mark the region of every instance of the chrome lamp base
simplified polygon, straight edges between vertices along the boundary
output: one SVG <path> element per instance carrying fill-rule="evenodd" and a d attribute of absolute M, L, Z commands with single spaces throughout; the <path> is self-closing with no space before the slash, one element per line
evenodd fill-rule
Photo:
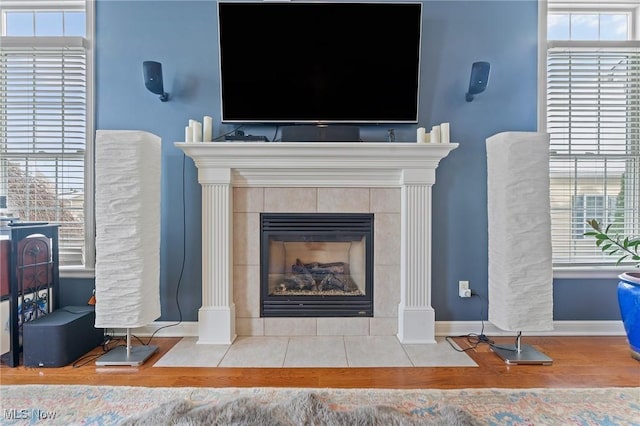
<path fill-rule="evenodd" d="M 112 349 L 103 355 L 95 362 L 96 366 L 140 366 L 158 350 L 158 346 L 148 345 L 144 346 L 137 346 L 131 347 L 128 354 L 126 346 L 119 346 Z"/>
<path fill-rule="evenodd" d="M 141 365 L 156 352 L 158 351 L 158 346 L 150 345 L 146 345 L 132 346 L 131 341 L 131 330 L 127 328 L 126 342 L 126 346 L 118 346 L 113 348 L 96 360 L 96 366 L 137 366 Z"/>
<path fill-rule="evenodd" d="M 521 333 L 519 331 L 515 345 L 492 345 L 491 347 L 492 351 L 505 361 L 506 364 L 513 365 L 552 365 L 553 360 L 529 345 L 521 345 Z"/>

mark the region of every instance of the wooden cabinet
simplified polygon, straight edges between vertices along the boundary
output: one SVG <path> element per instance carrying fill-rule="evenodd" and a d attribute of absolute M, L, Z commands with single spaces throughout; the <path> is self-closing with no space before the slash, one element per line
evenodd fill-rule
<path fill-rule="evenodd" d="M 2 275 L 0 279 L 4 285 L 4 275 L 8 275 L 8 295 L 2 287 L 2 299 L 9 299 L 9 332 L 10 336 L 9 351 L 2 355 L 2 361 L 13 367 L 20 364 L 20 353 L 22 349 L 22 327 L 25 322 L 34 320 L 53 311 L 57 308 L 59 288 L 58 249 L 58 225 L 20 223 L 11 227 L 9 240 L 3 240 Z"/>

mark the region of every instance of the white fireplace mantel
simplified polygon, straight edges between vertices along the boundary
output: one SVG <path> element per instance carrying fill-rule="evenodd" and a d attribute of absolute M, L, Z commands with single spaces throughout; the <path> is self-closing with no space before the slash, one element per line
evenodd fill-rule
<path fill-rule="evenodd" d="M 235 308 L 233 300 L 233 210 L 232 187 L 401 187 L 401 294 L 398 312 L 398 338 L 403 343 L 435 343 L 435 312 L 431 305 L 431 188 L 435 181 L 435 171 L 441 159 L 447 156 L 458 144 L 315 142 L 292 143 L 242 142 L 185 143 L 179 142 L 174 144 L 195 161 L 202 190 L 202 306 L 199 312 L 199 343 L 230 344 L 235 338 Z"/>

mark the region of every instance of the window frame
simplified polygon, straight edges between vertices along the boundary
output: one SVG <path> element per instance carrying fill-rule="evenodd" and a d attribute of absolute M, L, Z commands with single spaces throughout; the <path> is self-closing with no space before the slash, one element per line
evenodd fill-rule
<path fill-rule="evenodd" d="M 539 0 L 538 5 L 538 108 L 537 127 L 539 132 L 547 132 L 547 53 L 550 46 L 547 37 L 548 16 L 549 12 L 576 12 L 627 13 L 629 17 L 628 27 L 629 37 L 637 42 L 640 38 L 640 6 L 636 0 L 616 0 L 614 4 L 606 3 L 601 0 Z M 594 265 L 577 264 L 573 265 L 553 265 L 553 277 L 559 279 L 605 279 L 616 278 L 623 272 L 628 271 L 629 266 L 603 265 Z M 600 41 L 603 45 L 619 42 Z M 569 43 L 580 44 L 580 41 L 572 41 Z M 587 41 L 591 46 L 595 43 Z"/>
<path fill-rule="evenodd" d="M 4 40 L 9 40 L 13 43 L 42 47 L 57 43 L 56 36 L 22 37 L 24 40 L 15 40 L 21 37 L 12 37 L 3 35 L 6 27 L 6 12 L 16 11 L 20 12 L 48 10 L 85 10 L 86 33 L 83 41 L 86 57 L 86 102 L 84 172 L 84 263 L 80 265 L 61 265 L 59 269 L 61 278 L 93 278 L 95 265 L 95 237 L 94 192 L 94 149 L 95 115 L 94 92 L 95 88 L 94 55 L 95 25 L 95 2 L 91 0 L 64 0 L 57 4 L 35 0 L 4 0 L 0 17 L 0 36 Z M 80 37 L 74 36 L 62 36 L 70 39 Z"/>

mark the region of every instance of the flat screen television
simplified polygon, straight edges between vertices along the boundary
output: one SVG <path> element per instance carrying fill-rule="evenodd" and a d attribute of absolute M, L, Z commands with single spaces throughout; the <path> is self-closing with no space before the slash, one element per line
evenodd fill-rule
<path fill-rule="evenodd" d="M 417 2 L 374 2 L 368 3 L 346 2 L 222 2 L 218 4 L 219 41 L 222 123 L 346 123 L 416 123 L 418 114 L 422 4 Z"/>

